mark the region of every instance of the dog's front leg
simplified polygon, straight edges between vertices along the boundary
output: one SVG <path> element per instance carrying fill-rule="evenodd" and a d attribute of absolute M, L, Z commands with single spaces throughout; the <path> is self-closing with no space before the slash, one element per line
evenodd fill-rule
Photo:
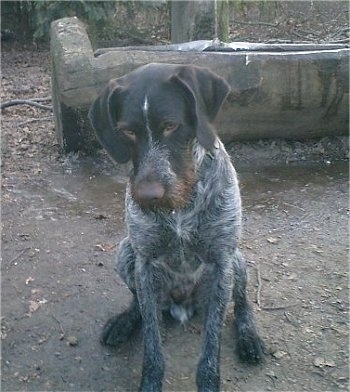
<path fill-rule="evenodd" d="M 164 372 L 164 360 L 162 352 L 159 322 L 159 311 L 157 297 L 156 293 L 157 289 L 156 274 L 150 262 L 137 258 L 135 273 L 136 277 L 137 294 L 140 306 L 142 318 L 144 353 L 142 375 L 140 391 L 145 392 L 160 392 L 162 389 L 162 383 Z"/>
<path fill-rule="evenodd" d="M 213 264 L 212 278 L 208 287 L 207 298 L 207 307 L 204 331 L 204 338 L 201 356 L 198 366 L 197 371 L 196 381 L 199 392 L 218 392 L 220 388 L 220 349 L 221 331 L 227 306 L 231 296 L 232 284 L 232 269 L 228 257 L 220 252 L 222 254 L 216 256 L 217 263 L 212 260 Z"/>

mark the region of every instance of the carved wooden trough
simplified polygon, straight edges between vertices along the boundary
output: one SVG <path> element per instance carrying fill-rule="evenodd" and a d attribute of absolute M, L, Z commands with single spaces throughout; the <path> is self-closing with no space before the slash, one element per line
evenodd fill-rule
<path fill-rule="evenodd" d="M 76 17 L 57 20 L 52 23 L 51 31 L 52 85 L 56 132 L 60 143 L 65 152 L 91 148 L 96 143 L 87 118 L 87 112 L 91 103 L 108 80 L 121 76 L 139 66 L 152 62 L 179 63 L 190 63 L 207 67 L 223 77 L 230 83 L 232 91 L 218 119 L 218 131 L 224 142 L 265 138 L 305 139 L 330 135 L 343 135 L 348 133 L 349 121 L 349 48 L 345 45 L 271 45 L 234 43 L 229 45 L 209 47 L 206 40 L 194 43 L 194 50 L 189 44 L 182 47 L 178 46 L 100 49 L 94 53 L 84 26 Z"/>

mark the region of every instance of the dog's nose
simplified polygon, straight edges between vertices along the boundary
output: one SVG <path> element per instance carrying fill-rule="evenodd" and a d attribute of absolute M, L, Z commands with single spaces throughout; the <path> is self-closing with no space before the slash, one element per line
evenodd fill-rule
<path fill-rule="evenodd" d="M 144 182 L 138 185 L 136 191 L 138 201 L 139 200 L 148 203 L 156 202 L 163 198 L 165 194 L 165 188 L 159 182 L 153 181 L 151 182 Z"/>

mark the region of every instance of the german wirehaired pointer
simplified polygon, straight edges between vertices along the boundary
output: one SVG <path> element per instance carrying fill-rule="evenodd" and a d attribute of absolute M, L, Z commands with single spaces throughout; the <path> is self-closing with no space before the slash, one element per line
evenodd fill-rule
<path fill-rule="evenodd" d="M 162 312 L 167 311 L 184 325 L 194 313 L 204 314 L 203 345 L 197 371 L 196 382 L 199 391 L 220 391 L 220 338 L 227 305 L 233 296 L 237 347 L 241 359 L 254 363 L 263 358 L 263 344 L 257 333 L 246 292 L 246 265 L 238 249 L 241 229 L 241 202 L 236 172 L 224 147 L 211 126 L 230 90 L 226 81 L 206 68 L 189 65 L 149 64 L 117 79 L 111 80 L 91 106 L 89 116 L 98 139 L 114 161 L 121 163 L 132 161 L 133 166 L 126 192 L 126 217 L 128 236 L 120 243 L 117 259 L 116 269 L 133 294 L 132 304 L 127 310 L 109 320 L 104 327 L 101 338 L 103 344 L 115 345 L 128 339 L 141 322 L 143 330 L 144 358 L 140 390 L 146 392 L 161 391 L 164 372 L 164 361 L 161 345 L 160 323 Z"/>

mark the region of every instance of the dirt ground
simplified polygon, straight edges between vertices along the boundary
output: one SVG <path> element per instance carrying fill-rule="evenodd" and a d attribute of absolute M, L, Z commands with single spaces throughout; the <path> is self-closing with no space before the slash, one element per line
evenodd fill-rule
<path fill-rule="evenodd" d="M 113 271 L 115 247 L 125 233 L 123 214 L 124 181 L 118 170 L 108 161 L 103 153 L 93 159 L 79 154 L 62 156 L 56 141 L 51 112 L 31 106 L 21 105 L 5 109 L 2 114 L 2 292 L 1 300 L 2 378 L 1 391 L 131 391 L 137 389 L 142 362 L 141 335 L 115 350 L 100 346 L 99 337 L 102 326 L 109 316 L 126 308 L 130 297 L 127 289 Z M 240 178 L 244 210 L 244 227 L 242 249 L 249 263 L 249 295 L 254 307 L 259 327 L 269 352 L 264 363 L 256 367 L 241 365 L 233 351 L 232 308 L 229 309 L 223 333 L 221 374 L 223 391 L 336 391 L 349 389 L 348 335 L 348 150 L 348 138 L 335 137 L 301 143 L 277 141 L 250 143 L 237 143 L 229 147 Z M 2 62 L 2 101 L 17 98 L 45 97 L 50 95 L 49 51 L 8 45 L 3 47 Z M 164 389 L 168 391 L 191 391 L 195 389 L 195 374 L 201 341 L 200 328 L 194 333 L 170 322 L 164 340 L 166 367 Z"/>

